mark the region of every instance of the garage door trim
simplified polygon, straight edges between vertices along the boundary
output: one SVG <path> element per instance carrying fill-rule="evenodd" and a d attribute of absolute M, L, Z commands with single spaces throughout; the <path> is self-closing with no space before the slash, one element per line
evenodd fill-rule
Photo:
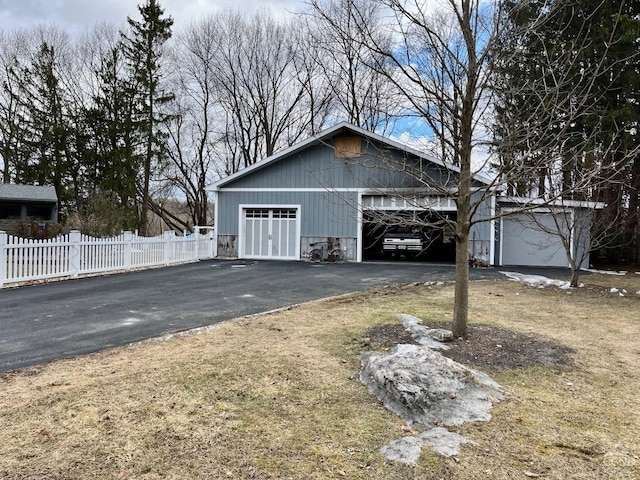
<path fill-rule="evenodd" d="M 300 260 L 301 210 L 301 205 L 297 204 L 239 204 L 239 227 L 238 250 L 239 258 L 283 260 Z M 253 235 L 253 232 L 247 232 L 247 213 L 250 209 L 255 214 L 259 212 L 268 212 L 267 216 L 261 217 L 263 230 L 257 232 L 261 237 L 261 241 L 267 243 L 267 249 L 259 248 L 260 252 L 247 251 L 247 235 Z M 288 240 L 283 240 L 284 244 L 289 246 L 288 251 L 282 254 L 283 243 L 278 241 L 283 236 L 273 228 L 282 223 L 283 219 L 289 226 L 294 225 L 293 237 L 288 237 Z M 288 216 L 281 216 L 282 211 L 295 211 L 295 218 Z M 279 253 L 273 254 L 274 246 Z"/>

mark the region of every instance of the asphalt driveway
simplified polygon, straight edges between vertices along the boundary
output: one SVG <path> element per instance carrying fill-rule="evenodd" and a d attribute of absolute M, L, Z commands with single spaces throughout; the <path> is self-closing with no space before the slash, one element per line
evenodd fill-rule
<path fill-rule="evenodd" d="M 43 363 L 56 359 L 74 356 L 142 340 L 307 301 L 380 286 L 418 282 L 454 280 L 454 266 L 397 262 L 377 263 L 312 264 L 303 262 L 235 261 L 214 260 L 191 264 L 113 275 L 64 281 L 41 285 L 0 289 L 0 372 Z M 471 269 L 471 279 L 505 278 L 495 269 Z"/>

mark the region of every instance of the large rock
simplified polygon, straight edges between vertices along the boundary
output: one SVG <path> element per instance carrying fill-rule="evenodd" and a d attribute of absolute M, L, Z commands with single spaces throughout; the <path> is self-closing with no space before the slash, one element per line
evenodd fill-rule
<path fill-rule="evenodd" d="M 503 389 L 487 375 L 464 366 L 423 345 L 397 345 L 390 353 L 367 352 L 360 356 L 362 367 L 360 377 L 371 393 L 381 400 L 388 409 L 404 418 L 408 425 L 420 430 L 428 430 L 436 426 L 458 426 L 464 422 L 477 421 L 487 421 L 492 417 L 489 413 L 493 403 L 505 397 Z"/>

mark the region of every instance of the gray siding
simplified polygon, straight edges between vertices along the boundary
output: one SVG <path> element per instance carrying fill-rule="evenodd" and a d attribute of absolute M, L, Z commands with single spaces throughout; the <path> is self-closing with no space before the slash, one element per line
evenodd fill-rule
<path fill-rule="evenodd" d="M 552 233 L 557 230 L 554 219 L 551 214 L 535 213 L 535 221 L 528 214 L 511 215 L 504 218 L 503 225 L 502 264 L 507 265 L 565 267 L 569 265 L 566 252 L 559 234 Z"/>
<path fill-rule="evenodd" d="M 576 253 L 575 258 L 579 263 L 584 254 L 584 259 L 579 268 L 589 268 L 590 264 L 590 259 L 591 241 L 590 237 L 591 221 L 591 216 L 592 210 L 580 208 L 575 210 L 575 234 L 575 243 Z"/>
<path fill-rule="evenodd" d="M 312 237 L 357 237 L 357 192 L 338 193 L 324 192 L 226 192 L 222 191 L 218 198 L 218 208 L 217 231 L 219 235 L 238 235 L 239 219 L 239 205 L 243 204 L 264 205 L 301 205 L 301 235 Z"/>
<path fill-rule="evenodd" d="M 492 222 L 486 220 L 492 217 L 491 202 L 491 198 L 482 199 L 482 193 L 477 193 L 472 196 L 472 205 L 478 202 L 480 202 L 472 220 L 480 222 L 471 226 L 469 239 L 470 241 L 469 251 L 471 256 L 476 259 L 481 260 L 486 263 L 490 263 L 491 239 L 491 230 L 493 226 Z"/>
<path fill-rule="evenodd" d="M 287 188 L 293 186 L 297 188 L 369 188 L 374 189 L 381 188 L 424 187 L 424 183 L 406 174 L 406 167 L 413 168 L 422 164 L 425 169 L 425 176 L 431 182 L 454 184 L 455 180 L 451 174 L 444 173 L 437 165 L 414 157 L 406 158 L 402 153 L 395 150 L 383 150 L 363 140 L 363 149 L 361 158 L 347 159 L 335 159 L 333 147 L 325 144 L 312 146 L 303 151 L 257 169 L 250 174 L 224 185 L 223 190 L 229 188 Z"/>

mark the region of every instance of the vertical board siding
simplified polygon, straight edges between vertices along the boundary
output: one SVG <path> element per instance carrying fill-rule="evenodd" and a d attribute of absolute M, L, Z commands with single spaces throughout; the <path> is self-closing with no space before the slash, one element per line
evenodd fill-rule
<path fill-rule="evenodd" d="M 333 148 L 329 145 L 312 146 L 301 152 L 293 154 L 272 164 L 265 164 L 265 168 L 255 170 L 249 175 L 241 177 L 224 185 L 222 189 L 233 188 L 245 189 L 252 188 L 285 188 L 294 186 L 299 189 L 318 188 L 330 190 L 340 188 L 381 188 L 424 187 L 425 183 L 407 174 L 405 166 L 410 165 L 413 170 L 420 165 L 424 177 L 431 183 L 454 186 L 457 180 L 457 174 L 415 156 L 408 156 L 394 149 L 380 149 L 372 144 L 366 144 L 361 158 L 349 159 L 335 158 Z"/>
<path fill-rule="evenodd" d="M 337 194 L 330 192 L 253 192 L 222 192 L 218 197 L 218 208 L 219 216 L 216 227 L 219 235 L 238 235 L 239 217 L 239 205 L 243 204 L 258 205 L 301 205 L 301 236 L 308 236 L 357 237 L 355 218 L 357 218 L 357 192 L 350 192 Z"/>
<path fill-rule="evenodd" d="M 214 239 L 212 234 L 203 235 L 177 236 L 170 232 L 158 237 L 139 237 L 128 232 L 109 238 L 94 238 L 75 232 L 49 240 L 41 240 L 25 239 L 0 232 L 0 286 L 6 283 L 12 283 L 78 276 L 78 275 L 104 273 L 189 262 L 213 257 L 214 247 Z"/>

